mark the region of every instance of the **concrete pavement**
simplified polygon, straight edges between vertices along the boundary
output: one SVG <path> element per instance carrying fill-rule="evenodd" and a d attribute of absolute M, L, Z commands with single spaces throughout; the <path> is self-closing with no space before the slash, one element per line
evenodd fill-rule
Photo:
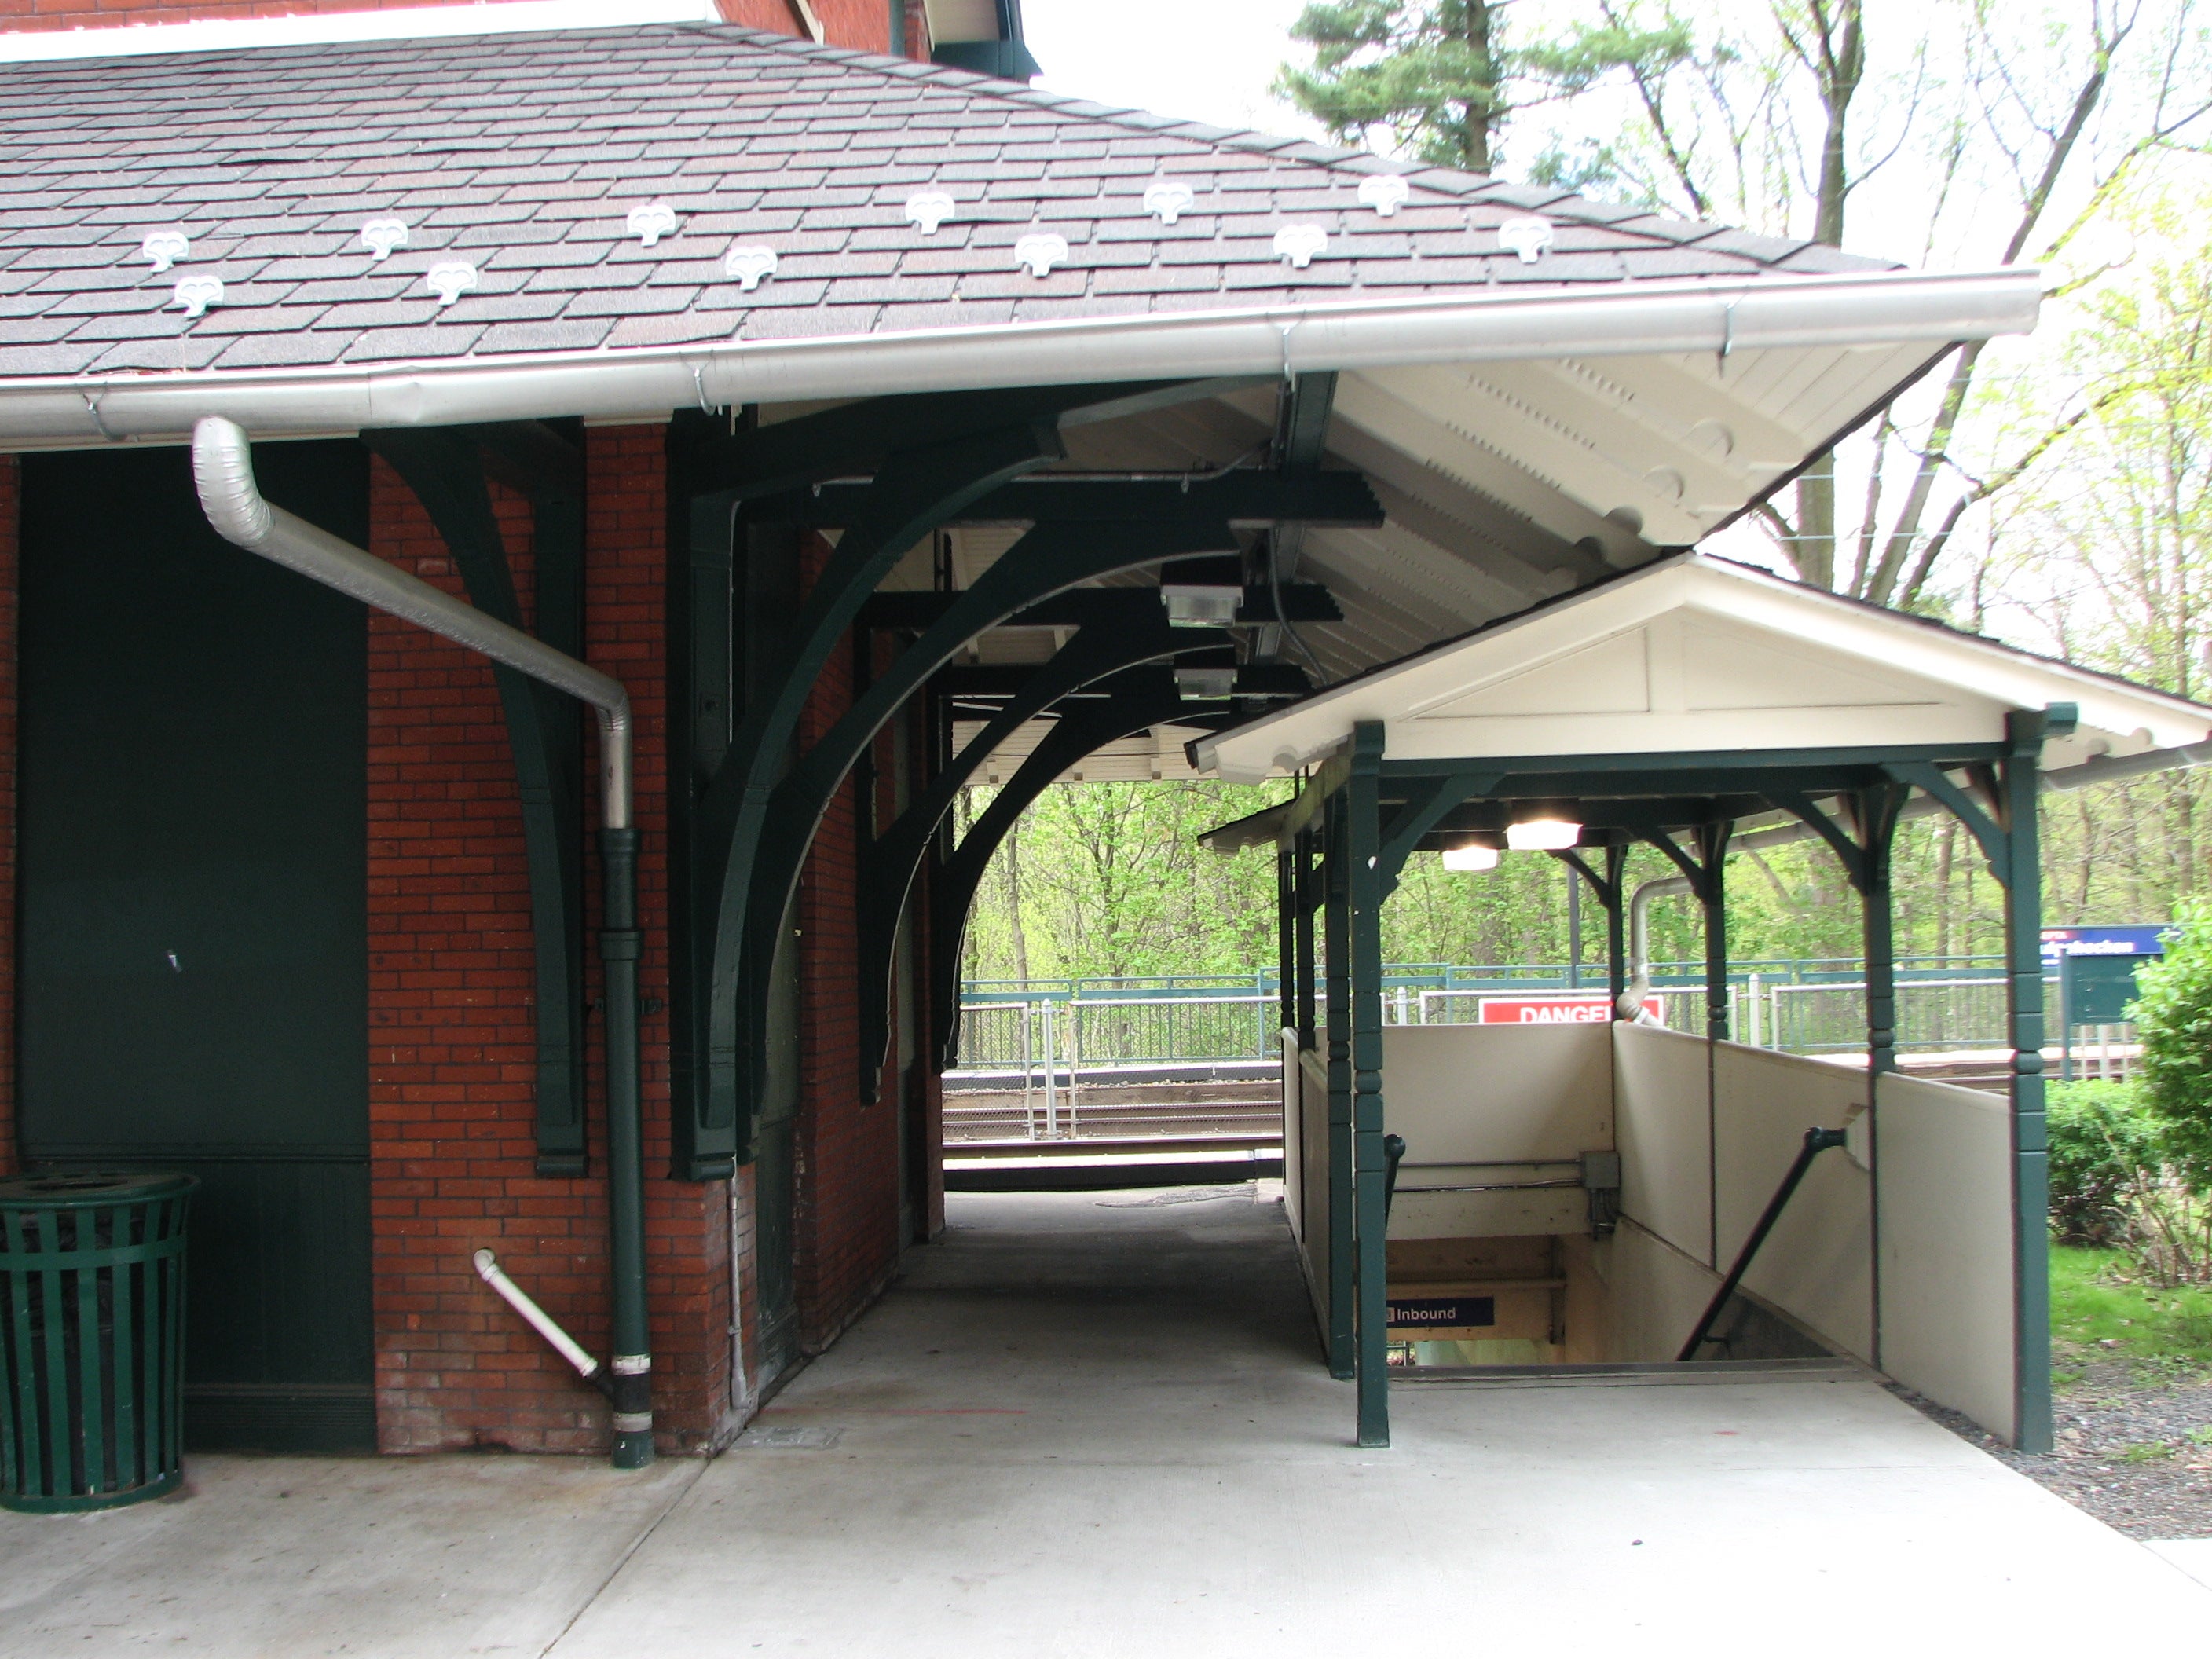
<path fill-rule="evenodd" d="M 2026 1654 L 2166 1638 L 2197 1645 L 2212 1623 L 2212 1590 L 1921 1418 L 1871 1381 L 1844 1370 L 1692 1385 L 1402 1385 L 1394 1391 L 1395 1446 L 1379 1453 L 1351 1448 L 1352 1391 L 1322 1371 L 1279 1206 L 1266 1187 L 1197 1193 L 957 1195 L 946 1242 L 918 1253 L 895 1292 L 771 1403 L 745 1443 L 711 1464 L 664 1464 L 641 1479 L 555 1459 L 198 1460 L 191 1499 L 83 1521 L 0 1517 L 0 1654 L 544 1654 L 566 1659 L 706 1655 L 899 1655 L 901 1659 L 1465 1651 L 1524 1645 L 1550 1653 L 1920 1653 L 2001 1643 Z"/>

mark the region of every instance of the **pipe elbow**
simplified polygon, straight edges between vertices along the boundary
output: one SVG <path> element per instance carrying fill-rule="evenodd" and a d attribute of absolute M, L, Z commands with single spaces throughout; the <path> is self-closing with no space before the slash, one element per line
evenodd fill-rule
<path fill-rule="evenodd" d="M 193 430 L 192 465 L 198 495 L 206 517 L 218 533 L 241 547 L 258 551 L 270 533 L 270 510 L 255 480 L 248 436 L 238 424 L 224 417 L 210 416 L 198 421 Z"/>

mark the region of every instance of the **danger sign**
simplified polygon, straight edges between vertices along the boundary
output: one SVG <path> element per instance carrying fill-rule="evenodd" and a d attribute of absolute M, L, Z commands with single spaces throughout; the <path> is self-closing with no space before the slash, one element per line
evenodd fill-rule
<path fill-rule="evenodd" d="M 1538 997 L 1494 997 L 1483 999 L 1479 1005 L 1479 1023 L 1525 1024 L 1592 1023 L 1605 1023 L 1612 1018 L 1610 1000 L 1605 993 L 1555 994 Z M 1663 1018 L 1662 999 L 1649 996 L 1643 1006 L 1654 1020 Z"/>

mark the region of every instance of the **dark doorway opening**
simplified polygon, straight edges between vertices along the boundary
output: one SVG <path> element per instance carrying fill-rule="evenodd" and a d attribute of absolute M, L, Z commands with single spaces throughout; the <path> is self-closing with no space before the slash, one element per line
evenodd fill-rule
<path fill-rule="evenodd" d="M 198 509 L 185 449 L 35 456 L 24 461 L 21 562 L 19 1010 L 22 1152 L 33 1165 L 183 1168 L 200 1177 L 188 1260 L 186 1437 L 191 1446 L 331 1450 L 374 1448 L 366 1015 L 366 634 L 359 606 L 220 541 Z M 368 541 L 368 456 L 352 442 L 260 446 L 260 479 L 270 498 L 357 544 Z"/>

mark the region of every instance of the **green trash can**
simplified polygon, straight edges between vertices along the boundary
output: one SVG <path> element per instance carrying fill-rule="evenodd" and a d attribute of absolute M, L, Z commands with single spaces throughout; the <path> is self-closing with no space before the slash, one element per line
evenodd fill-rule
<path fill-rule="evenodd" d="M 182 1345 L 186 1215 L 196 1178 L 188 1175 L 81 1172 L 0 1180 L 0 1508 L 40 1514 L 117 1507 L 168 1492 L 181 1480 Z"/>

